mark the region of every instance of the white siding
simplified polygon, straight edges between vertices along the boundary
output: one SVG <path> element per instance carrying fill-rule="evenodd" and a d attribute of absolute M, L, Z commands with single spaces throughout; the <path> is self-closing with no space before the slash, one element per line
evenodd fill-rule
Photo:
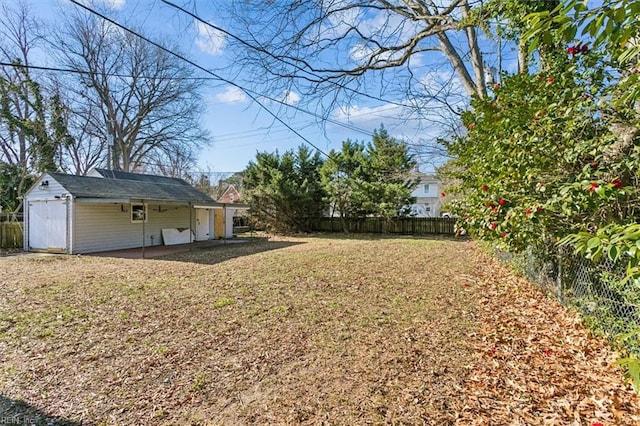
<path fill-rule="evenodd" d="M 43 174 L 25 195 L 24 204 L 25 215 L 24 220 L 24 232 L 23 243 L 24 250 L 28 251 L 31 247 L 35 249 L 46 250 L 54 247 L 63 251 L 69 250 L 67 243 L 69 230 L 67 217 L 59 216 L 56 220 L 50 219 L 49 207 L 60 213 L 59 205 L 65 202 L 68 193 L 66 189 L 48 174 Z M 30 212 L 30 204 L 34 204 L 36 211 Z M 30 242 L 30 237 L 35 240 Z"/>
<path fill-rule="evenodd" d="M 416 198 L 415 203 L 411 206 L 412 214 L 418 217 L 439 217 L 441 204 L 440 195 L 440 181 L 429 177 L 421 179 L 421 180 L 412 193 L 412 197 Z M 428 193 L 425 189 L 425 185 L 428 185 Z"/>
<path fill-rule="evenodd" d="M 427 180 L 425 181 L 421 181 L 412 192 L 412 197 L 423 198 L 437 198 L 439 195 L 439 181 L 435 180 L 431 181 Z M 425 191 L 425 185 L 429 185 L 428 192 Z"/>
<path fill-rule="evenodd" d="M 64 199 L 67 194 L 67 190 L 48 174 L 46 174 L 40 177 L 25 196 L 25 201 L 46 200 Z M 45 181 L 49 183 L 45 186 L 41 185 Z"/>
<path fill-rule="evenodd" d="M 29 212 L 28 243 L 27 250 L 45 250 L 57 252 L 64 252 L 68 251 L 67 242 L 67 201 L 63 199 L 58 199 L 54 200 L 47 200 L 31 201 L 27 202 Z"/>
<path fill-rule="evenodd" d="M 131 208 L 129 204 L 89 204 L 75 203 L 73 220 L 74 230 L 73 249 L 74 253 L 85 253 L 138 247 L 142 247 L 143 223 L 131 223 Z M 166 228 L 190 228 L 189 211 L 188 206 L 162 205 L 148 204 L 148 219 L 144 226 L 145 246 L 158 245 L 162 244 L 161 229 Z M 195 218 L 192 217 L 191 227 L 195 227 Z"/>

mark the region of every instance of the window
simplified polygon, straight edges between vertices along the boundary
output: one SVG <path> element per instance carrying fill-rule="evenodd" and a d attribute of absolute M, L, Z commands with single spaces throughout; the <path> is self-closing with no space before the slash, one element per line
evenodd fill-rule
<path fill-rule="evenodd" d="M 425 184 L 423 185 L 424 189 L 424 193 L 427 194 L 430 192 L 430 184 Z"/>
<path fill-rule="evenodd" d="M 425 211 L 428 213 L 432 212 L 431 211 L 431 206 L 429 205 L 425 205 Z"/>
<path fill-rule="evenodd" d="M 147 204 L 131 204 L 131 222 L 136 223 L 147 222 Z"/>

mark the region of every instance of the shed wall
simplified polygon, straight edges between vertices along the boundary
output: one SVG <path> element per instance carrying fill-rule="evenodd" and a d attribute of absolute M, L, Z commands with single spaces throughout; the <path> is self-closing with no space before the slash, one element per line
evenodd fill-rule
<path fill-rule="evenodd" d="M 84 253 L 142 247 L 143 223 L 131 223 L 131 206 L 127 204 L 87 204 L 75 203 L 74 208 L 74 237 L 73 241 L 74 253 Z M 163 244 L 161 234 L 162 228 L 190 228 L 189 210 L 187 206 L 159 206 L 155 204 L 148 204 L 147 221 L 144 225 L 145 246 L 158 245 Z M 192 216 L 191 227 L 195 222 Z"/>
<path fill-rule="evenodd" d="M 56 242 L 57 248 L 65 252 L 70 248 L 63 242 L 68 241 L 67 232 L 70 232 L 68 224 L 63 225 L 57 221 L 57 226 L 50 226 L 46 221 L 49 214 L 46 207 L 46 203 L 42 203 L 43 201 L 50 202 L 52 206 L 57 206 L 64 201 L 65 197 L 68 193 L 66 189 L 48 174 L 43 174 L 25 195 L 24 200 L 24 212 L 23 247 L 26 252 L 31 248 L 45 250 L 49 249 L 48 239 Z M 30 209 L 32 202 L 39 211 L 31 215 Z M 30 237 L 36 237 L 34 242 L 30 242 Z M 44 181 L 48 181 L 46 186 L 41 185 Z M 44 232 L 47 235 L 40 235 Z M 34 236 L 34 232 L 39 233 Z M 34 221 L 33 225 L 30 221 Z"/>
<path fill-rule="evenodd" d="M 68 193 L 67 190 L 50 176 L 46 174 L 42 176 L 25 196 L 25 201 L 46 200 L 55 200 L 55 197 L 63 198 Z M 42 181 L 48 181 L 48 186 L 41 186 Z"/>

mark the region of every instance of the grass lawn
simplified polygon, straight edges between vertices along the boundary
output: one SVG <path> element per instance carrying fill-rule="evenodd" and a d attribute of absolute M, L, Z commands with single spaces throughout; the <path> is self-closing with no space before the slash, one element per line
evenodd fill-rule
<path fill-rule="evenodd" d="M 0 420 L 20 414 L 24 419 L 51 418 L 71 424 L 445 424 L 476 425 L 526 424 L 587 425 L 640 424 L 639 400 L 612 364 L 616 354 L 582 327 L 579 318 L 478 250 L 472 242 L 441 239 L 305 237 L 220 246 L 153 260 L 133 260 L 80 256 L 0 259 Z"/>

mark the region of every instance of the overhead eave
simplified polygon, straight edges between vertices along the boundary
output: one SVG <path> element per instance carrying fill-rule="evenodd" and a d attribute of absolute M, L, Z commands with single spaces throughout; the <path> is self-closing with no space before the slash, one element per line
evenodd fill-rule
<path fill-rule="evenodd" d="M 162 200 L 151 198 L 100 198 L 78 197 L 74 201 L 79 204 L 125 204 L 138 203 L 170 205 L 191 206 L 197 209 L 218 209 L 231 208 L 241 210 L 245 210 L 249 209 L 249 204 L 231 203 L 221 203 L 215 202 L 193 201 L 169 200 Z"/>
<path fill-rule="evenodd" d="M 148 198 L 101 198 L 81 197 L 77 197 L 74 202 L 81 204 L 120 204 L 143 203 L 151 204 L 172 205 L 181 205 L 186 206 L 191 205 L 216 206 L 219 204 L 222 209 L 223 204 L 217 203 L 212 203 L 210 204 L 205 202 L 174 200 L 167 200 Z"/>

